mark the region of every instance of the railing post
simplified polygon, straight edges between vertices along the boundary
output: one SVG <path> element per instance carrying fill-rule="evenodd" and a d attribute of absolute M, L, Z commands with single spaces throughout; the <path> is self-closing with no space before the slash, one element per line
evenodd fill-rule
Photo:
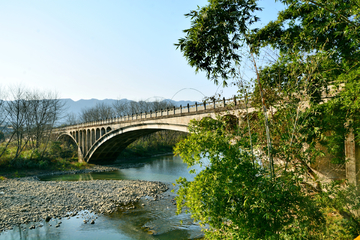
<path fill-rule="evenodd" d="M 173 107 L 173 112 L 174 116 L 176 112 L 176 109 L 174 105 Z"/>
<path fill-rule="evenodd" d="M 188 112 L 189 113 L 190 112 L 189 103 L 187 104 Z"/>
<path fill-rule="evenodd" d="M 150 110 L 150 119 L 152 116 L 152 110 Z"/>
<path fill-rule="evenodd" d="M 205 111 L 206 109 L 206 101 L 203 102 L 204 108 Z"/>
<path fill-rule="evenodd" d="M 167 112 L 167 117 L 169 114 L 169 107 L 166 108 Z"/>
<path fill-rule="evenodd" d="M 236 96 L 234 94 L 234 103 L 235 107 L 237 104 L 236 100 Z"/>
<path fill-rule="evenodd" d="M 223 107 L 227 106 L 226 105 L 225 101 L 225 97 L 223 97 Z"/>
<path fill-rule="evenodd" d="M 133 116 L 134 114 L 132 112 L 132 119 L 133 121 Z"/>
<path fill-rule="evenodd" d="M 180 114 L 182 114 L 182 105 L 180 105 Z"/>
<path fill-rule="evenodd" d="M 196 103 L 195 101 L 195 105 L 196 113 L 198 110 L 197 101 Z"/>

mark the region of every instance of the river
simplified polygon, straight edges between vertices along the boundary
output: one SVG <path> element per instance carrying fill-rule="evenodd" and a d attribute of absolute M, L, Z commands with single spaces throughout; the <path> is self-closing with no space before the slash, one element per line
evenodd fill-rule
<path fill-rule="evenodd" d="M 24 228 L 17 227 L 10 231 L 7 231 L 0 234 L 0 240 L 24 239 L 29 240 L 35 239 L 58 240 L 85 239 L 89 240 L 102 239 L 122 239 L 126 240 L 167 239 L 171 240 L 194 239 L 201 238 L 203 235 L 199 226 L 193 222 L 189 215 L 184 213 L 179 215 L 175 215 L 176 207 L 174 200 L 175 194 L 170 191 L 173 187 L 172 183 L 181 176 L 191 180 L 195 176 L 188 173 L 187 165 L 183 163 L 180 157 L 168 156 L 161 156 L 147 159 L 136 160 L 136 167 L 121 169 L 112 172 L 62 175 L 48 177 L 41 180 L 48 181 L 85 181 L 99 179 L 139 180 L 160 181 L 168 184 L 170 189 L 164 194 L 162 199 L 155 201 L 149 198 L 144 198 L 132 209 L 118 211 L 110 215 L 96 215 L 86 211 L 82 211 L 81 216 L 74 217 L 67 219 L 54 219 L 42 227 L 31 230 L 28 227 Z M 84 220 L 96 218 L 95 224 L 84 223 Z M 60 221 L 62 222 L 61 226 L 57 228 L 55 226 Z M 194 168 L 200 170 L 199 165 Z"/>

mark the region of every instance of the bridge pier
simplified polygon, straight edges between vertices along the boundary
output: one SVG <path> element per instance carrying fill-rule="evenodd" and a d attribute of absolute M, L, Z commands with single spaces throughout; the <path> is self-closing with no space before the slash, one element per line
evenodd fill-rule
<path fill-rule="evenodd" d="M 84 159 L 80 146 L 78 146 L 78 162 L 84 162 Z"/>
<path fill-rule="evenodd" d="M 355 135 L 352 130 L 348 135 L 345 141 L 345 146 L 346 166 L 346 178 L 348 179 L 349 183 L 351 183 L 357 186 L 358 188 L 360 185 L 360 155 L 360 148 L 359 144 L 356 143 L 355 139 Z"/>

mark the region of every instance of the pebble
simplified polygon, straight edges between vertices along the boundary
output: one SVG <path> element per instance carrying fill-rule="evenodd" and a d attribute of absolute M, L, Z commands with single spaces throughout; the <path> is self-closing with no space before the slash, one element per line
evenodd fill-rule
<path fill-rule="evenodd" d="M 35 223 L 44 221 L 49 222 L 51 219 L 77 216 L 78 212 L 82 210 L 86 210 L 91 211 L 97 214 L 109 214 L 114 212 L 120 207 L 127 207 L 131 209 L 136 208 L 133 204 L 141 198 L 147 196 L 156 199 L 156 196 L 166 191 L 168 188 L 165 183 L 158 182 L 135 180 L 96 180 L 72 182 L 73 181 L 41 181 L 36 177 L 28 177 L 26 178 L 0 180 L 0 188 L 5 193 L 0 196 L 0 233 L 11 227 L 31 222 Z M 60 227 L 59 223 L 56 227 Z"/>

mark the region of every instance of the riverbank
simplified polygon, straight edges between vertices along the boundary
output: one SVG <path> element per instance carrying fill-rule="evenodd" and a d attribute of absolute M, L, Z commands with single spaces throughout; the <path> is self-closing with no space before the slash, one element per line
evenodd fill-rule
<path fill-rule="evenodd" d="M 139 162 L 139 160 L 150 158 L 149 157 L 137 156 L 138 157 L 129 157 L 120 159 L 109 165 L 96 165 L 92 164 L 84 163 L 78 166 L 71 166 L 79 169 L 72 169 L 68 170 L 64 169 L 63 170 L 43 169 L 36 168 L 34 169 L 0 169 L 0 180 L 8 178 L 33 177 L 31 176 L 40 177 L 54 175 L 76 174 L 98 172 L 104 172 L 115 171 L 119 169 L 130 168 L 142 167 L 146 163 L 142 162 Z M 153 154 L 149 156 L 151 158 L 161 156 L 173 155 L 173 152 L 163 152 L 165 153 Z"/>
<path fill-rule="evenodd" d="M 168 188 L 166 185 L 160 182 L 121 180 L 99 180 L 76 182 L 39 181 L 37 177 L 26 177 L 28 178 L 8 179 L 0 181 L 0 232 L 22 224 L 33 223 L 32 228 L 40 227 L 47 220 L 54 218 L 62 218 L 76 216 L 81 210 L 88 210 L 100 214 L 109 214 L 120 208 L 128 207 L 132 204 L 136 202 L 142 197 L 149 196 L 156 200 L 161 193 L 165 192 Z"/>

